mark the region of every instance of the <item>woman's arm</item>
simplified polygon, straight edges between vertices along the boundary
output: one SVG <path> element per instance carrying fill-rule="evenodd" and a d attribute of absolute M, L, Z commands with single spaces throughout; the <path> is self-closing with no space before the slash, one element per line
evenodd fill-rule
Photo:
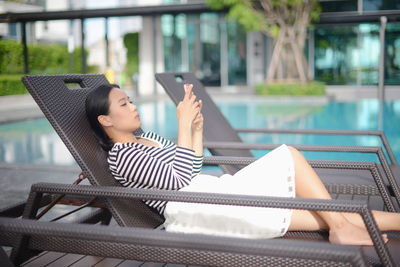
<path fill-rule="evenodd" d="M 122 144 L 120 149 L 116 151 L 110 151 L 109 154 L 108 161 L 110 169 L 114 176 L 122 185 L 130 187 L 168 189 L 172 190 L 181 188 L 189 184 L 191 180 L 193 169 L 194 151 L 181 147 L 172 147 L 164 149 L 161 153 L 166 157 L 169 155 L 173 156 L 173 161 L 169 163 L 152 156 L 142 150 L 131 147 L 127 144 Z"/>
<path fill-rule="evenodd" d="M 192 92 L 193 85 L 189 85 L 186 90 L 185 95 L 182 101 L 178 105 L 176 111 L 178 122 L 178 136 L 177 145 L 181 147 L 189 149 L 193 149 L 193 143 L 191 131 L 192 124 L 194 120 L 200 112 L 200 103 L 195 101 L 196 97 Z"/>
<path fill-rule="evenodd" d="M 203 156 L 203 116 L 201 112 L 202 105 L 202 101 L 200 99 L 199 102 L 200 111 L 194 120 L 192 124 L 192 140 L 193 150 L 195 151 L 195 155 L 198 156 Z"/>

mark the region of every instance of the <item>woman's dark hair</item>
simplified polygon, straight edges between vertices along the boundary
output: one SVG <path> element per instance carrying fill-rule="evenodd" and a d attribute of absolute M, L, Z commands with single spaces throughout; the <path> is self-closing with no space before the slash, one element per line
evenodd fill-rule
<path fill-rule="evenodd" d="M 102 126 L 98 120 L 98 116 L 103 115 L 108 115 L 110 103 L 108 98 L 110 92 L 112 88 L 121 88 L 115 84 L 107 84 L 105 85 L 101 85 L 96 88 L 89 93 L 86 98 L 85 104 L 86 114 L 92 129 L 96 138 L 100 144 L 104 151 L 108 151 L 112 149 L 113 143 L 106 133 Z"/>

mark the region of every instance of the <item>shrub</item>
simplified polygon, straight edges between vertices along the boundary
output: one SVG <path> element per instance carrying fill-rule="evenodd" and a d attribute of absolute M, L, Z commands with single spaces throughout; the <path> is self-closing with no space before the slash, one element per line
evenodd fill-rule
<path fill-rule="evenodd" d="M 26 89 L 21 80 L 22 74 L 4 75 L 0 75 L 0 96 L 11 95 L 24 94 L 28 93 Z"/>
<path fill-rule="evenodd" d="M 123 41 L 125 46 L 127 50 L 127 58 L 126 73 L 129 78 L 131 78 L 133 74 L 138 72 L 139 70 L 139 33 L 135 32 L 137 33 L 128 33 L 124 36 Z"/>
<path fill-rule="evenodd" d="M 23 48 L 22 44 L 15 41 L 1 40 L 0 43 L 0 73 L 14 74 L 19 73 L 23 73 L 24 69 Z"/>
<path fill-rule="evenodd" d="M 8 40 L 0 40 L 0 96 L 28 93 L 21 81 L 21 77 L 23 76 L 24 66 L 23 45 L 19 42 Z M 70 73 L 70 57 L 66 45 L 52 44 L 28 44 L 29 66 L 29 74 L 33 75 L 46 74 L 61 74 Z M 74 73 L 82 73 L 81 58 L 81 48 L 76 48 L 73 53 L 74 59 Z M 93 73 L 97 72 L 97 67 L 88 65 L 87 68 L 87 73 Z M 85 51 L 87 59 L 88 53 L 89 52 Z"/>
<path fill-rule="evenodd" d="M 66 45 L 54 44 L 28 44 L 29 66 L 30 74 L 59 74 L 70 73 L 70 56 Z M 11 40 L 0 40 L 0 74 L 20 74 L 24 72 L 24 61 L 23 48 L 22 43 Z M 81 58 L 81 47 L 76 47 L 73 54 L 74 62 L 74 73 L 82 73 Z M 96 66 L 87 66 L 87 72 L 92 73 L 96 72 Z M 85 49 L 86 58 L 88 58 L 88 51 Z"/>
<path fill-rule="evenodd" d="M 306 84 L 296 83 L 286 83 L 264 84 L 260 84 L 255 86 L 255 91 L 257 95 L 285 95 L 294 96 L 317 95 L 325 95 L 325 85 L 323 82 L 313 81 Z"/>

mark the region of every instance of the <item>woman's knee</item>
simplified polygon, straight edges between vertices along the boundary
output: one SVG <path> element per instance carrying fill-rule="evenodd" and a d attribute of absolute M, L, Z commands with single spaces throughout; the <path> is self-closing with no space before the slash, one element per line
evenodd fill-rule
<path fill-rule="evenodd" d="M 297 159 L 304 158 L 304 157 L 300 151 L 295 148 L 291 146 L 287 146 L 294 160 L 296 161 Z"/>
<path fill-rule="evenodd" d="M 287 146 L 289 150 L 292 154 L 292 155 L 295 154 L 300 153 L 297 149 L 292 146 L 289 145 Z"/>

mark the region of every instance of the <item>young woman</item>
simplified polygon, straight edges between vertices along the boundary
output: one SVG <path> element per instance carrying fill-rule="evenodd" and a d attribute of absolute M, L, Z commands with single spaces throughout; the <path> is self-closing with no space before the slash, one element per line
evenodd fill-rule
<path fill-rule="evenodd" d="M 108 161 L 111 172 L 115 179 L 126 187 L 153 189 L 193 191 L 238 194 L 326 199 L 332 199 L 317 175 L 302 155 L 294 148 L 283 145 L 242 169 L 234 175 L 225 175 L 218 177 L 200 174 L 203 156 L 203 117 L 201 112 L 202 102 L 196 100 L 192 85 L 188 85 L 183 99 L 176 108 L 178 123 L 178 139 L 176 144 L 152 132 L 147 132 L 138 137 L 132 133 L 142 125 L 137 108 L 117 85 L 102 85 L 91 92 L 86 99 L 86 113 L 94 133 L 104 150 L 108 151 Z M 165 218 L 165 227 L 167 231 L 173 231 L 256 238 L 271 238 L 284 235 L 287 230 L 328 230 L 330 242 L 338 244 L 361 245 L 372 245 L 372 241 L 359 214 L 347 213 L 250 207 L 143 200 L 147 205 L 158 210 Z M 372 212 L 380 230 L 400 230 L 400 214 L 377 211 Z M 382 236 L 387 242 L 387 235 Z"/>

